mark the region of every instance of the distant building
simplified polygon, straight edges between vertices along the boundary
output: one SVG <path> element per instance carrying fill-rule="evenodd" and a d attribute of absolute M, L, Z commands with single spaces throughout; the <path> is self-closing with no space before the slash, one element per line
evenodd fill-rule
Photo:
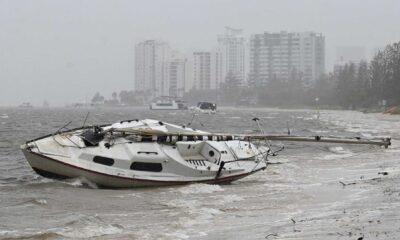
<path fill-rule="evenodd" d="M 242 35 L 242 29 L 234 29 L 229 27 L 225 27 L 226 33 L 218 36 L 218 51 L 220 52 L 222 59 L 221 58 L 222 64 L 220 67 L 222 78 L 221 76 L 222 81 L 225 81 L 227 75 L 233 76 L 238 79 L 243 84 L 245 80 L 245 39 Z"/>
<path fill-rule="evenodd" d="M 351 61 L 346 61 L 336 62 L 333 68 L 333 74 L 337 76 L 338 76 L 340 72 L 342 72 L 345 68 L 347 66 L 353 66 L 354 68 L 354 74 L 358 75 L 358 72 L 360 65 L 363 61 L 368 64 L 366 61 L 362 60 L 362 61 L 355 62 Z"/>
<path fill-rule="evenodd" d="M 168 81 L 169 85 L 169 96 L 171 96 L 182 97 L 184 93 L 188 91 L 189 85 L 188 87 L 189 83 L 188 81 L 190 78 L 189 63 L 187 59 L 181 56 L 176 55 L 170 60 L 169 65 Z"/>
<path fill-rule="evenodd" d="M 367 57 L 367 51 L 365 47 L 361 46 L 341 46 L 336 48 L 336 61 L 333 68 L 333 72 L 336 76 L 337 75 L 344 69 L 346 65 L 348 66 L 353 65 L 355 70 L 355 74 L 357 74 L 360 64 L 362 61 L 366 62 L 368 58 Z"/>
<path fill-rule="evenodd" d="M 256 86 L 267 85 L 272 79 L 279 79 L 288 80 L 295 74 L 300 75 L 305 84 L 311 85 L 320 76 L 325 72 L 325 38 L 322 34 L 311 32 L 303 32 L 299 33 L 293 32 L 283 32 L 274 33 L 264 32 L 266 33 L 252 35 L 250 40 L 249 65 L 249 82 Z"/>
<path fill-rule="evenodd" d="M 145 91 L 151 93 L 153 97 L 165 95 L 169 95 L 168 72 L 169 62 L 171 53 L 171 49 L 167 43 L 155 40 L 147 40 L 136 45 L 135 50 L 135 90 L 141 91 Z"/>
<path fill-rule="evenodd" d="M 243 84 L 245 81 L 245 39 L 241 35 L 243 30 L 226 27 L 226 31 L 224 34 L 218 35 L 218 45 L 212 51 L 198 51 L 193 53 L 193 57 L 190 63 L 192 66 L 191 70 L 192 72 L 191 84 L 190 85 L 192 89 L 203 90 L 214 89 L 218 89 L 225 80 L 228 75 L 237 79 Z"/>
<path fill-rule="evenodd" d="M 153 97 L 168 96 L 183 96 L 188 74 L 187 68 L 188 68 L 187 60 L 181 56 L 175 51 L 171 49 L 168 43 L 156 40 L 147 40 L 136 45 L 135 50 L 135 90 L 145 92 Z"/>
<path fill-rule="evenodd" d="M 218 89 L 221 82 L 223 81 L 222 76 L 222 57 L 220 51 L 216 50 L 214 51 L 194 52 L 193 55 L 193 78 L 192 76 L 193 82 L 193 89 L 201 90 L 212 89 Z"/>
<path fill-rule="evenodd" d="M 367 59 L 367 52 L 365 47 L 361 46 L 340 46 L 336 48 L 336 63 L 346 62 L 350 62 L 357 63 L 361 61 L 366 61 Z"/>

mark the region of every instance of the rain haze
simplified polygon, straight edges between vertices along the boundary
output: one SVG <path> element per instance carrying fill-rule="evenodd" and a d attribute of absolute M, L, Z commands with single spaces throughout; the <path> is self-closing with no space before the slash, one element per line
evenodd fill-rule
<path fill-rule="evenodd" d="M 280 240 L 400 239 L 400 0 L 126 0 L 0 0 L 0 239 L 95 239 L 230 240 L 257 239 Z"/>
<path fill-rule="evenodd" d="M 368 50 L 367 56 L 371 58 L 370 50 L 390 44 L 399 40 L 400 2 L 395 0 L 375 1 L 356 0 L 348 1 L 254 1 L 213 0 L 191 1 L 178 0 L 124 1 L 41 1 L 30 1 L 0 0 L 0 106 L 15 106 L 27 101 L 39 106 L 46 100 L 53 106 L 63 106 L 69 103 L 89 101 L 97 91 L 108 97 L 114 92 L 134 89 L 134 51 L 136 43 L 149 39 L 157 39 L 168 42 L 172 48 L 189 55 L 196 50 L 208 50 L 217 44 L 217 35 L 223 33 L 225 25 L 242 29 L 247 42 L 251 34 L 284 31 L 294 32 L 313 31 L 325 35 L 326 55 L 326 72 L 331 72 L 336 58 L 335 53 L 338 46 L 363 46 Z"/>

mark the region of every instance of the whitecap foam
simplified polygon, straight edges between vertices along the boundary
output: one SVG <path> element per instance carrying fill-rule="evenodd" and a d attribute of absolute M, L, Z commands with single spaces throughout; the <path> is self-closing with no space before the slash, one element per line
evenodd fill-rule
<path fill-rule="evenodd" d="M 189 228 L 196 225 L 201 224 L 206 224 L 210 222 L 210 219 L 213 219 L 215 216 L 223 213 L 224 212 L 220 210 L 215 208 L 203 207 L 198 207 L 196 208 L 192 208 L 188 209 L 188 215 L 191 217 L 183 217 L 179 218 L 179 225 L 183 226 L 185 228 Z"/>
<path fill-rule="evenodd" d="M 183 209 L 181 210 L 184 212 L 186 217 L 187 215 L 192 216 L 190 218 L 184 217 L 180 218 L 179 223 L 180 221 L 180 225 L 187 227 L 197 224 L 202 223 L 206 220 L 210 219 L 214 216 L 222 213 L 222 211 L 218 209 L 209 207 L 206 207 L 202 204 L 206 204 L 206 202 L 195 200 L 190 200 L 186 199 L 184 200 L 180 199 L 176 199 L 176 200 L 169 201 L 169 202 L 165 204 L 170 207 Z M 230 200 L 233 200 L 233 196 L 232 199 Z"/>
<path fill-rule="evenodd" d="M 351 154 L 352 152 L 348 149 L 346 149 L 340 146 L 335 146 L 337 147 L 329 147 L 328 150 L 333 153 L 340 154 Z"/>
<path fill-rule="evenodd" d="M 110 225 L 103 226 L 95 225 L 86 225 L 88 226 L 78 227 L 67 227 L 63 228 L 56 233 L 58 234 L 67 237 L 75 239 L 78 238 L 88 238 L 104 236 L 106 235 L 119 234 L 123 232 L 123 230 L 121 227 Z"/>
<path fill-rule="evenodd" d="M 177 230 L 177 231 L 170 233 L 166 233 L 165 235 L 169 237 L 172 237 L 172 239 L 178 239 L 182 240 L 185 239 L 189 239 L 189 236 L 183 231 Z"/>
<path fill-rule="evenodd" d="M 203 207 L 205 208 L 200 208 L 198 212 L 199 213 L 201 213 L 201 219 L 207 220 L 213 217 L 213 216 L 218 215 L 224 212 L 221 211 L 221 210 L 213 208 L 207 208 Z"/>
<path fill-rule="evenodd" d="M 123 227 L 119 225 L 115 224 L 106 223 L 98 216 L 92 216 L 78 215 L 76 220 L 76 215 L 73 216 L 74 219 L 66 224 L 63 228 L 57 230 L 56 233 L 65 237 L 74 238 L 72 239 L 81 238 L 87 238 L 98 237 L 108 235 L 119 234 L 123 232 Z"/>
<path fill-rule="evenodd" d="M 124 198 L 128 198 L 132 197 L 136 198 L 141 197 L 141 195 L 136 193 L 128 193 L 130 194 L 116 195 L 111 197 L 118 198 L 122 198 L 120 199 Z"/>
<path fill-rule="evenodd" d="M 176 208 L 194 208 L 200 205 L 198 201 L 196 200 L 187 200 L 175 199 L 170 201 L 165 204 L 166 206 Z"/>
<path fill-rule="evenodd" d="M 185 186 L 179 189 L 179 193 L 180 192 L 184 194 L 204 194 L 209 193 L 225 191 L 224 190 L 220 185 L 201 184 L 190 184 L 192 185 Z"/>
<path fill-rule="evenodd" d="M 360 134 L 365 138 L 369 139 L 373 137 L 371 133 L 364 133 L 366 132 Z"/>
<path fill-rule="evenodd" d="M 0 118 L 4 119 L 8 119 L 10 117 L 6 114 L 2 114 L 0 117 Z"/>
<path fill-rule="evenodd" d="M 0 229 L 0 236 L 4 236 L 6 240 L 7 239 L 57 239 L 61 236 L 59 234 L 49 231 L 50 232 L 46 232 L 38 231 L 40 232 L 35 232 L 27 231 L 29 232 L 11 231 L 1 231 Z M 30 229 L 25 229 L 28 230 L 32 230 Z"/>
<path fill-rule="evenodd" d="M 30 199 L 23 202 L 19 203 L 17 203 L 16 206 L 21 205 L 26 205 L 26 204 L 30 205 L 34 204 L 32 205 L 47 205 L 47 200 L 45 199 Z"/>
<path fill-rule="evenodd" d="M 316 133 L 328 133 L 331 131 L 327 130 L 321 130 L 311 129 L 308 131 Z"/>
<path fill-rule="evenodd" d="M 237 195 L 225 195 L 220 197 L 219 198 L 216 202 L 217 203 L 221 205 L 222 205 L 235 202 L 242 201 L 243 199 L 244 198 Z"/>
<path fill-rule="evenodd" d="M 15 230 L 1 230 L 0 228 L 0 236 L 11 235 L 17 233 L 17 231 Z"/>
<path fill-rule="evenodd" d="M 94 189 L 98 189 L 98 186 L 93 182 L 89 180 L 84 177 L 77 177 L 79 178 L 75 178 L 64 181 L 64 183 L 65 183 L 72 186 L 77 187 L 88 187 Z"/>
<path fill-rule="evenodd" d="M 35 200 L 37 204 L 42 205 L 46 205 L 47 204 L 47 200 L 45 199 L 37 199 Z"/>
<path fill-rule="evenodd" d="M 322 159 L 327 160 L 332 160 L 336 159 L 345 158 L 353 156 L 352 152 L 351 154 L 329 154 L 322 157 Z"/>

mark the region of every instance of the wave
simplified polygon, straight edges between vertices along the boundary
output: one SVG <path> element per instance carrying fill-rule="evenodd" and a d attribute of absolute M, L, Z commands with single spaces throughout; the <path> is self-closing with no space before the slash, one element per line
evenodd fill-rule
<path fill-rule="evenodd" d="M 77 215 L 78 219 L 66 223 L 64 227 L 56 228 L 52 228 L 47 230 L 35 232 L 6 231 L 0 231 L 0 238 L 5 239 L 13 240 L 20 239 L 83 239 L 100 237 L 110 235 L 119 234 L 123 233 L 124 228 L 120 225 L 116 224 L 109 224 L 103 221 L 100 217 L 96 216 L 87 216 Z"/>
<path fill-rule="evenodd" d="M 43 205 L 47 205 L 47 203 L 48 203 L 46 199 L 36 199 L 32 198 L 34 199 L 29 199 L 20 203 L 18 203 L 12 206 L 32 205 L 39 205 L 37 206 Z"/>
<path fill-rule="evenodd" d="M 328 150 L 333 153 L 338 154 L 351 154 L 352 152 L 348 149 L 346 149 L 340 146 L 335 146 L 337 147 L 328 147 Z"/>
<path fill-rule="evenodd" d="M 0 233 L 1 239 L 6 240 L 34 240 L 53 239 L 58 239 L 62 237 L 62 235 L 56 233 L 51 231 L 49 232 L 26 233 L 20 233 L 16 231 L 0 231 Z"/>
<path fill-rule="evenodd" d="M 219 185 L 203 184 L 202 184 L 190 184 L 192 185 L 185 186 L 180 188 L 178 191 L 184 194 L 205 194 L 207 193 L 220 192 L 225 190 Z"/>
<path fill-rule="evenodd" d="M 64 237 L 75 239 L 80 238 L 86 238 L 99 237 L 109 235 L 119 234 L 123 232 L 123 226 L 116 224 L 110 224 L 104 221 L 98 215 L 92 216 L 86 216 L 78 215 L 78 218 L 66 223 L 64 227 L 60 229 L 56 230 L 56 233 Z"/>
<path fill-rule="evenodd" d="M 80 177 L 76 178 L 68 179 L 61 182 L 71 186 L 76 187 L 84 187 L 93 189 L 97 189 L 99 188 L 97 184 L 91 181 L 84 177 Z"/>

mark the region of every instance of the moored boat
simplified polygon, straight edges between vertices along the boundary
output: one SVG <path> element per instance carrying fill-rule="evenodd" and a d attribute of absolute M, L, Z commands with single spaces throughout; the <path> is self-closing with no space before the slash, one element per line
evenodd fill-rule
<path fill-rule="evenodd" d="M 165 98 L 161 98 L 155 101 L 150 104 L 150 109 L 153 110 L 184 110 L 188 109 L 187 104 L 186 102 L 178 99 L 169 98 L 167 97 L 163 97 Z"/>
<path fill-rule="evenodd" d="M 208 102 L 198 102 L 197 106 L 191 109 L 194 110 L 196 112 L 213 114 L 216 113 L 217 109 L 217 107 L 216 103 Z"/>

